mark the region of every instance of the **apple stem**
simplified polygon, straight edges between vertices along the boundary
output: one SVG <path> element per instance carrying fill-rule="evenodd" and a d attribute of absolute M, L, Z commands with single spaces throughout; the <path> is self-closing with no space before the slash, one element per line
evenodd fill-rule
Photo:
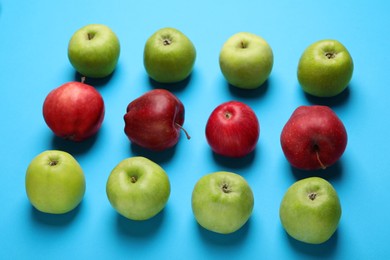
<path fill-rule="evenodd" d="M 81 83 L 83 83 L 84 84 L 86 79 L 85 75 L 84 77 L 83 75 L 81 78 Z"/>
<path fill-rule="evenodd" d="M 316 151 L 316 156 L 319 163 L 322 169 L 326 169 L 326 167 L 322 162 L 320 159 L 318 151 Z"/>
<path fill-rule="evenodd" d="M 188 140 L 192 137 L 188 134 L 188 133 L 180 124 L 176 123 L 175 123 L 180 129 L 181 127 L 181 129 L 185 134 Z"/>
<path fill-rule="evenodd" d="M 230 187 L 226 184 L 223 184 L 222 187 L 221 186 L 223 192 L 225 193 L 229 193 L 232 191 L 228 188 Z"/>
<path fill-rule="evenodd" d="M 55 166 L 59 163 L 58 162 L 57 160 L 53 160 L 49 162 L 49 165 L 51 166 Z"/>
<path fill-rule="evenodd" d="M 317 194 L 313 192 L 314 193 L 310 193 L 308 196 L 310 200 L 311 199 L 313 202 L 316 198 Z"/>
<path fill-rule="evenodd" d="M 326 54 L 325 52 L 325 57 L 326 55 L 328 59 L 332 59 L 335 58 L 336 54 L 332 52 L 327 52 Z"/>

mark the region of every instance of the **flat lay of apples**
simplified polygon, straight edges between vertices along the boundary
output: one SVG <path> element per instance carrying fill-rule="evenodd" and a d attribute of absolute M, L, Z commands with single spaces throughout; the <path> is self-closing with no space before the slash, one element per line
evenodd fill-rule
<path fill-rule="evenodd" d="M 97 133 L 101 127 L 105 114 L 105 103 L 102 96 L 96 88 L 86 83 L 86 79 L 105 78 L 112 74 L 117 65 L 121 50 L 120 40 L 112 29 L 102 24 L 91 24 L 76 29 L 68 44 L 68 56 L 70 64 L 82 76 L 81 81 L 65 82 L 48 93 L 42 105 L 42 117 L 54 135 L 76 143 L 83 142 Z M 312 172 L 330 167 L 340 159 L 347 147 L 348 135 L 344 123 L 330 107 L 325 105 L 303 105 L 290 112 L 291 116 L 280 130 L 280 148 L 289 164 L 293 167 L 303 171 Z M 329 240 L 337 229 L 342 213 L 342 208 L 337 192 L 329 181 L 313 175 L 293 183 L 286 191 L 279 208 L 280 223 L 288 234 L 295 239 L 308 244 L 320 244 Z M 185 117 L 186 105 L 171 91 L 161 88 L 155 88 L 130 101 L 119 117 L 123 117 L 123 133 L 132 144 L 157 153 L 175 146 L 180 140 L 192 142 L 191 133 L 185 128 Z M 108 175 L 106 190 L 107 199 L 117 213 L 129 219 L 139 221 L 150 219 L 164 209 L 171 195 L 171 183 L 168 175 L 162 167 L 148 158 L 135 156 L 119 161 Z M 206 174 L 193 184 L 191 208 L 195 219 L 203 229 L 222 234 L 230 234 L 240 229 L 251 217 L 256 199 L 248 182 L 239 174 L 222 170 Z M 26 168 L 25 187 L 28 199 L 36 209 L 47 214 L 63 214 L 75 209 L 83 199 L 87 185 L 82 168 L 73 156 L 67 152 L 58 150 L 47 150 L 35 156 Z M 352 77 L 354 67 L 352 58 L 346 47 L 336 39 L 320 39 L 309 46 L 302 46 L 303 53 L 297 63 L 296 76 L 302 91 L 311 96 L 330 99 L 340 94 L 347 88 Z M 244 102 L 232 100 L 215 106 L 203 128 L 191 130 L 203 132 L 209 146 L 213 152 L 232 161 L 244 157 L 253 152 L 260 138 L 260 121 L 254 110 Z M 261 36 L 248 32 L 237 32 L 221 44 L 218 63 L 222 75 L 231 86 L 250 92 L 262 87 L 271 73 L 274 65 L 273 49 Z M 198 50 L 186 34 L 174 28 L 162 28 L 151 33 L 144 46 L 143 55 L 143 65 L 148 76 L 160 84 L 173 84 L 187 79 L 193 70 Z M 187 138 L 180 139 L 181 134 Z"/>

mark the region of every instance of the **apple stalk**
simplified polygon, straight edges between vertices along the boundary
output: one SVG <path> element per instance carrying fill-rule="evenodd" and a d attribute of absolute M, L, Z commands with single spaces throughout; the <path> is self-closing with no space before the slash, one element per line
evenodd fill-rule
<path fill-rule="evenodd" d="M 316 151 L 316 156 L 319 163 L 322 169 L 325 170 L 327 168 L 322 162 L 320 159 L 318 151 Z"/>
<path fill-rule="evenodd" d="M 191 138 L 191 137 L 185 129 L 185 128 L 180 125 L 181 124 L 175 123 L 176 125 L 177 126 L 184 132 L 188 140 Z"/>

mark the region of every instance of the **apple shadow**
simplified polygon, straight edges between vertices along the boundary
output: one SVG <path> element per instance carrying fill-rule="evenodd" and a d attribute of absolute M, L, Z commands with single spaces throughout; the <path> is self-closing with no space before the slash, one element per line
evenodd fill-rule
<path fill-rule="evenodd" d="M 159 229 L 162 225 L 163 221 L 164 221 L 166 208 L 163 209 L 163 210 L 153 217 L 147 220 L 137 221 L 128 219 L 119 214 L 115 212 L 117 219 L 116 224 L 117 222 L 117 232 L 121 235 L 125 237 L 147 238 L 155 234 Z"/>
<path fill-rule="evenodd" d="M 81 209 L 83 202 L 81 202 L 76 208 L 69 212 L 62 214 L 55 214 L 45 213 L 38 210 L 32 206 L 31 207 L 31 212 L 30 210 L 32 220 L 37 223 L 55 227 L 61 227 L 69 225 L 75 218 L 77 216 Z"/>
<path fill-rule="evenodd" d="M 343 105 L 350 99 L 351 92 L 351 88 L 349 85 L 344 91 L 337 95 L 333 97 L 318 97 L 308 94 L 309 93 L 304 93 L 305 97 L 311 104 L 315 105 L 320 105 L 332 107 L 337 107 Z"/>
<path fill-rule="evenodd" d="M 321 244 L 310 244 L 299 241 L 295 239 L 290 236 L 283 230 L 282 232 L 284 232 L 290 245 L 297 251 L 301 252 L 303 254 L 316 258 L 325 258 L 323 257 L 329 258 L 333 256 L 336 250 L 338 243 L 338 238 L 339 234 L 338 229 L 337 229 L 330 239 L 325 242 Z"/>
<path fill-rule="evenodd" d="M 227 167 L 233 169 L 242 169 L 247 167 L 252 164 L 256 157 L 257 151 L 257 149 L 256 149 L 244 157 L 234 158 L 228 157 L 220 155 L 212 151 L 211 152 L 215 162 L 219 165 L 225 167 Z"/>
<path fill-rule="evenodd" d="M 117 70 L 117 67 L 111 74 L 105 77 L 101 78 L 97 78 L 85 77 L 85 79 L 84 83 L 92 86 L 97 88 L 100 87 L 105 86 L 115 74 Z M 76 81 L 81 82 L 82 80 L 83 74 L 82 76 L 79 72 L 75 71 L 74 76 L 74 81 Z"/>
<path fill-rule="evenodd" d="M 156 81 L 148 76 L 148 80 L 150 84 L 153 89 L 165 89 L 174 92 L 180 92 L 182 91 L 188 86 L 195 71 L 192 71 L 192 72 L 188 77 L 181 81 L 173 83 L 161 83 Z"/>
<path fill-rule="evenodd" d="M 230 84 L 227 81 L 226 83 L 231 94 L 235 96 L 247 99 L 258 98 L 259 98 L 265 95 L 266 92 L 268 91 L 271 79 L 269 77 L 263 84 L 258 87 L 254 89 L 243 89 Z"/>
<path fill-rule="evenodd" d="M 145 157 L 159 164 L 167 162 L 171 160 L 175 154 L 177 145 L 162 151 L 153 151 L 149 149 L 145 148 L 142 147 L 133 143 L 130 143 L 130 149 L 132 154 L 134 154 Z"/>
<path fill-rule="evenodd" d="M 88 152 L 95 143 L 99 135 L 100 130 L 99 132 L 85 140 L 78 142 L 73 141 L 58 137 L 59 136 L 53 135 L 53 136 L 51 140 L 51 148 L 55 150 L 58 150 L 65 151 L 73 155 L 82 154 Z"/>
<path fill-rule="evenodd" d="M 293 174 L 296 179 L 298 180 L 310 177 L 314 177 L 314 176 L 323 178 L 329 180 L 338 180 L 342 177 L 343 171 L 343 166 L 341 161 L 340 160 L 331 166 L 326 168 L 327 169 L 311 170 L 304 170 L 298 169 L 292 166 L 290 166 Z"/>
<path fill-rule="evenodd" d="M 194 221 L 197 226 L 197 228 L 201 238 L 209 244 L 213 244 L 214 245 L 228 247 L 233 246 L 237 246 L 244 243 L 245 239 L 248 235 L 250 227 L 251 217 L 240 229 L 232 233 L 228 234 L 221 234 L 214 232 L 208 230 L 204 228 L 195 221 Z"/>

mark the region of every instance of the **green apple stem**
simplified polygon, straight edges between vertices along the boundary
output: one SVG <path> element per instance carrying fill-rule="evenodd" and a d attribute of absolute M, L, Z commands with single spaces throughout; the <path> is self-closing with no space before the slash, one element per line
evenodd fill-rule
<path fill-rule="evenodd" d="M 137 178 L 135 176 L 131 176 L 131 181 L 132 183 L 136 183 L 137 182 Z"/>
<path fill-rule="evenodd" d="M 326 52 L 325 55 L 328 59 L 332 59 L 336 57 L 336 54 L 332 52 Z"/>
<path fill-rule="evenodd" d="M 223 192 L 226 193 L 230 193 L 231 191 L 228 185 L 227 184 L 223 184 L 222 187 L 221 186 Z"/>
<path fill-rule="evenodd" d="M 326 169 L 326 167 L 322 162 L 320 159 L 319 154 L 317 149 L 316 151 L 316 156 L 319 163 L 322 169 Z"/>
<path fill-rule="evenodd" d="M 56 166 L 58 164 L 58 160 L 51 160 L 49 163 L 50 166 Z"/>
<path fill-rule="evenodd" d="M 310 200 L 314 201 L 316 199 L 317 193 L 312 192 L 312 194 L 311 192 L 308 196 Z"/>
<path fill-rule="evenodd" d="M 175 123 L 185 134 L 188 140 L 191 138 L 187 131 L 179 124 L 177 123 Z"/>

